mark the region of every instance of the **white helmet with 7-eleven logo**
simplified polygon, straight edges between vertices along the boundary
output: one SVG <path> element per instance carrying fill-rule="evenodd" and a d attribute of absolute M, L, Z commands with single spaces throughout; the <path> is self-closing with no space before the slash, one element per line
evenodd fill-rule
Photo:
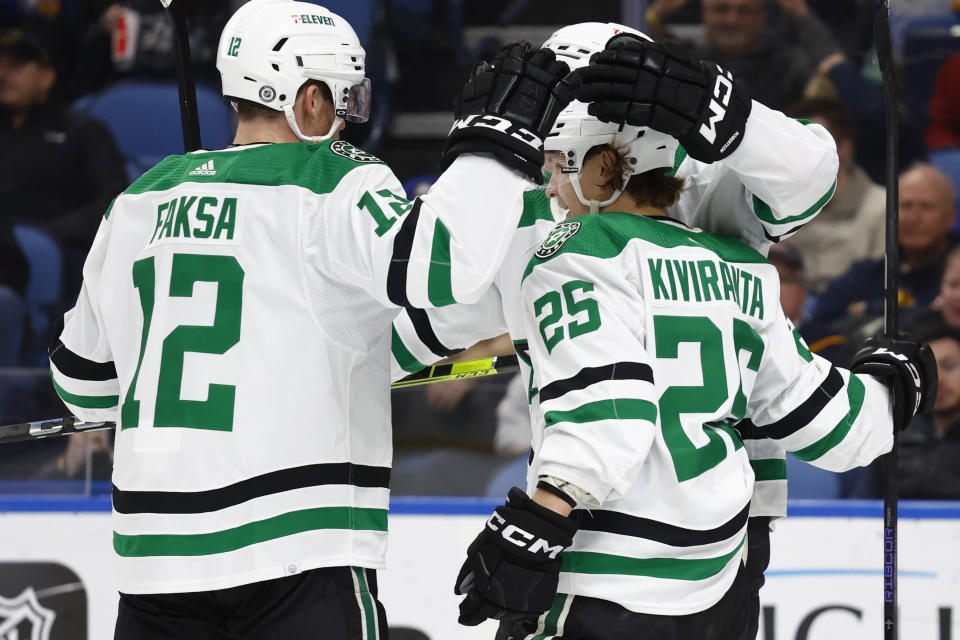
<path fill-rule="evenodd" d="M 604 122 L 588 114 L 588 104 L 574 100 L 562 111 L 545 141 L 545 151 L 562 154 L 565 167 L 561 170 L 570 177 L 570 181 L 579 200 L 595 212 L 601 207 L 613 203 L 623 192 L 615 189 L 611 197 L 603 201 L 588 200 L 584 197 L 579 178 L 585 156 L 590 148 L 610 143 L 625 159 L 622 184 L 625 185 L 631 176 L 658 168 L 673 167 L 679 142 L 671 136 L 649 128 Z M 628 33 L 650 41 L 648 36 L 627 26 L 611 23 L 586 22 L 572 25 L 559 29 L 544 43 L 544 47 L 554 50 L 558 60 L 564 61 L 574 70 L 587 65 L 591 56 L 603 50 L 611 39 L 619 34 Z"/>
<path fill-rule="evenodd" d="M 370 116 L 370 82 L 365 76 L 365 53 L 353 29 L 345 19 L 318 5 L 287 0 L 250 0 L 231 16 L 221 35 L 217 57 L 217 67 L 221 75 L 223 96 L 249 101 L 284 113 L 291 129 L 300 140 L 319 141 L 331 138 L 344 121 L 365 122 Z M 301 132 L 294 116 L 293 105 L 300 87 L 310 79 L 324 82 L 331 91 L 336 116 L 328 133 L 323 136 L 306 136 Z"/>

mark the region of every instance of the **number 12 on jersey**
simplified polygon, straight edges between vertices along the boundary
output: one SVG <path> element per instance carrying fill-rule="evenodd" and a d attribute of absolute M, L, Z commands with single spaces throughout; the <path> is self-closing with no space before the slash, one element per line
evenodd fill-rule
<path fill-rule="evenodd" d="M 189 352 L 222 355 L 239 342 L 240 334 L 244 271 L 234 256 L 195 254 L 173 254 L 168 297 L 192 297 L 194 284 L 198 282 L 215 282 L 218 286 L 213 324 L 209 326 L 181 325 L 172 330 L 163 340 L 157 386 L 154 427 L 182 427 L 226 431 L 232 431 L 236 389 L 234 385 L 209 384 L 206 401 L 184 400 L 180 398 L 185 354 Z M 139 426 L 140 402 L 135 396 L 153 319 L 156 299 L 156 280 L 155 257 L 135 261 L 133 268 L 133 283 L 138 292 L 144 319 L 138 363 L 121 408 L 121 429 Z"/>

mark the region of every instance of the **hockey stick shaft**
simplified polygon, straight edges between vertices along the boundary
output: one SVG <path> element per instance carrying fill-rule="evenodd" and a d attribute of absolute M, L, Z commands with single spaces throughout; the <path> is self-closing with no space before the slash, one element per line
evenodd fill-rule
<path fill-rule="evenodd" d="M 886 208 L 884 311 L 884 332 L 887 338 L 896 338 L 898 319 L 899 266 L 898 217 L 898 177 L 897 164 L 899 153 L 898 126 L 898 108 L 896 98 L 896 82 L 890 36 L 889 17 L 889 0 L 878 0 L 874 27 L 878 61 L 883 82 L 886 117 Z M 882 458 L 884 514 L 883 548 L 884 640 L 898 640 L 897 610 L 898 590 L 897 560 L 898 550 L 898 491 L 896 475 L 897 467 L 899 426 L 894 424 L 892 450 Z"/>
<path fill-rule="evenodd" d="M 181 121 L 185 153 L 202 148 L 195 83 L 193 77 L 189 37 L 186 15 L 186 0 L 161 0 L 169 15 L 173 25 Z"/>
<path fill-rule="evenodd" d="M 402 388 L 444 381 L 474 378 L 513 372 L 519 369 L 517 357 L 513 356 L 499 356 L 469 361 L 431 366 L 391 384 L 391 388 Z M 105 429 L 112 429 L 116 426 L 114 422 L 85 422 L 73 417 L 66 417 L 0 426 L 0 445 L 43 438 L 61 436 Z"/>

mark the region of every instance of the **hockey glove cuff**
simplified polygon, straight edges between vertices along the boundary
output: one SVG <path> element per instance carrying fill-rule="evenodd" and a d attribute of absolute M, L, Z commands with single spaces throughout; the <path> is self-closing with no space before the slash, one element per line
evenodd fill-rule
<path fill-rule="evenodd" d="M 497 508 L 482 531 L 467 550 L 467 558 L 458 575 L 454 593 L 467 596 L 461 601 L 459 623 L 473 627 L 488 618 L 498 619 L 506 615 L 539 614 L 549 609 L 555 599 L 561 563 L 560 553 L 570 545 L 578 526 L 574 521 L 536 503 L 521 490 L 515 487 L 509 492 L 506 504 Z"/>
<path fill-rule="evenodd" d="M 906 428 L 914 415 L 925 413 L 932 409 L 937 394 L 938 376 L 935 358 L 928 345 L 905 339 L 892 339 L 875 336 L 866 340 L 855 353 L 851 366 L 853 372 L 873 375 L 879 378 L 890 388 L 893 398 L 893 412 L 894 426 L 902 430 Z"/>
<path fill-rule="evenodd" d="M 690 156 L 702 162 L 710 163 L 723 159 L 737 149 L 743 138 L 752 103 L 746 87 L 718 64 L 693 58 L 682 46 L 669 42 L 656 43 L 641 39 L 631 34 L 622 34 L 610 39 L 605 50 L 594 55 L 588 66 L 575 72 L 580 81 L 575 90 L 575 99 L 591 103 L 587 111 L 602 121 L 649 127 L 677 138 Z"/>
<path fill-rule="evenodd" d="M 460 95 L 454 99 L 455 122 L 448 136 L 441 160 L 441 169 L 445 170 L 461 153 L 490 153 L 506 166 L 523 172 L 538 184 L 542 184 L 543 141 L 559 114 L 572 98 L 572 87 L 564 79 L 570 71 L 566 63 L 557 61 L 554 52 L 548 49 L 530 50 L 529 43 L 522 42 L 504 46 L 491 64 L 477 63 Z"/>

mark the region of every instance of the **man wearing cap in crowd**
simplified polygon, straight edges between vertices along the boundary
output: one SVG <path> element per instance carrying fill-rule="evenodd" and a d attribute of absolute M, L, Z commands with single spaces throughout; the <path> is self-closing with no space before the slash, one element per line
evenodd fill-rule
<path fill-rule="evenodd" d="M 0 224 L 29 223 L 45 229 L 59 242 L 65 253 L 65 281 L 61 296 L 72 299 L 79 288 L 80 265 L 98 227 L 100 219 L 110 202 L 127 184 L 123 159 L 105 125 L 50 99 L 57 77 L 54 62 L 47 48 L 34 36 L 18 29 L 0 31 L 0 145 L 5 150 L 0 156 Z M 76 274 L 75 282 L 69 282 L 71 274 Z"/>

